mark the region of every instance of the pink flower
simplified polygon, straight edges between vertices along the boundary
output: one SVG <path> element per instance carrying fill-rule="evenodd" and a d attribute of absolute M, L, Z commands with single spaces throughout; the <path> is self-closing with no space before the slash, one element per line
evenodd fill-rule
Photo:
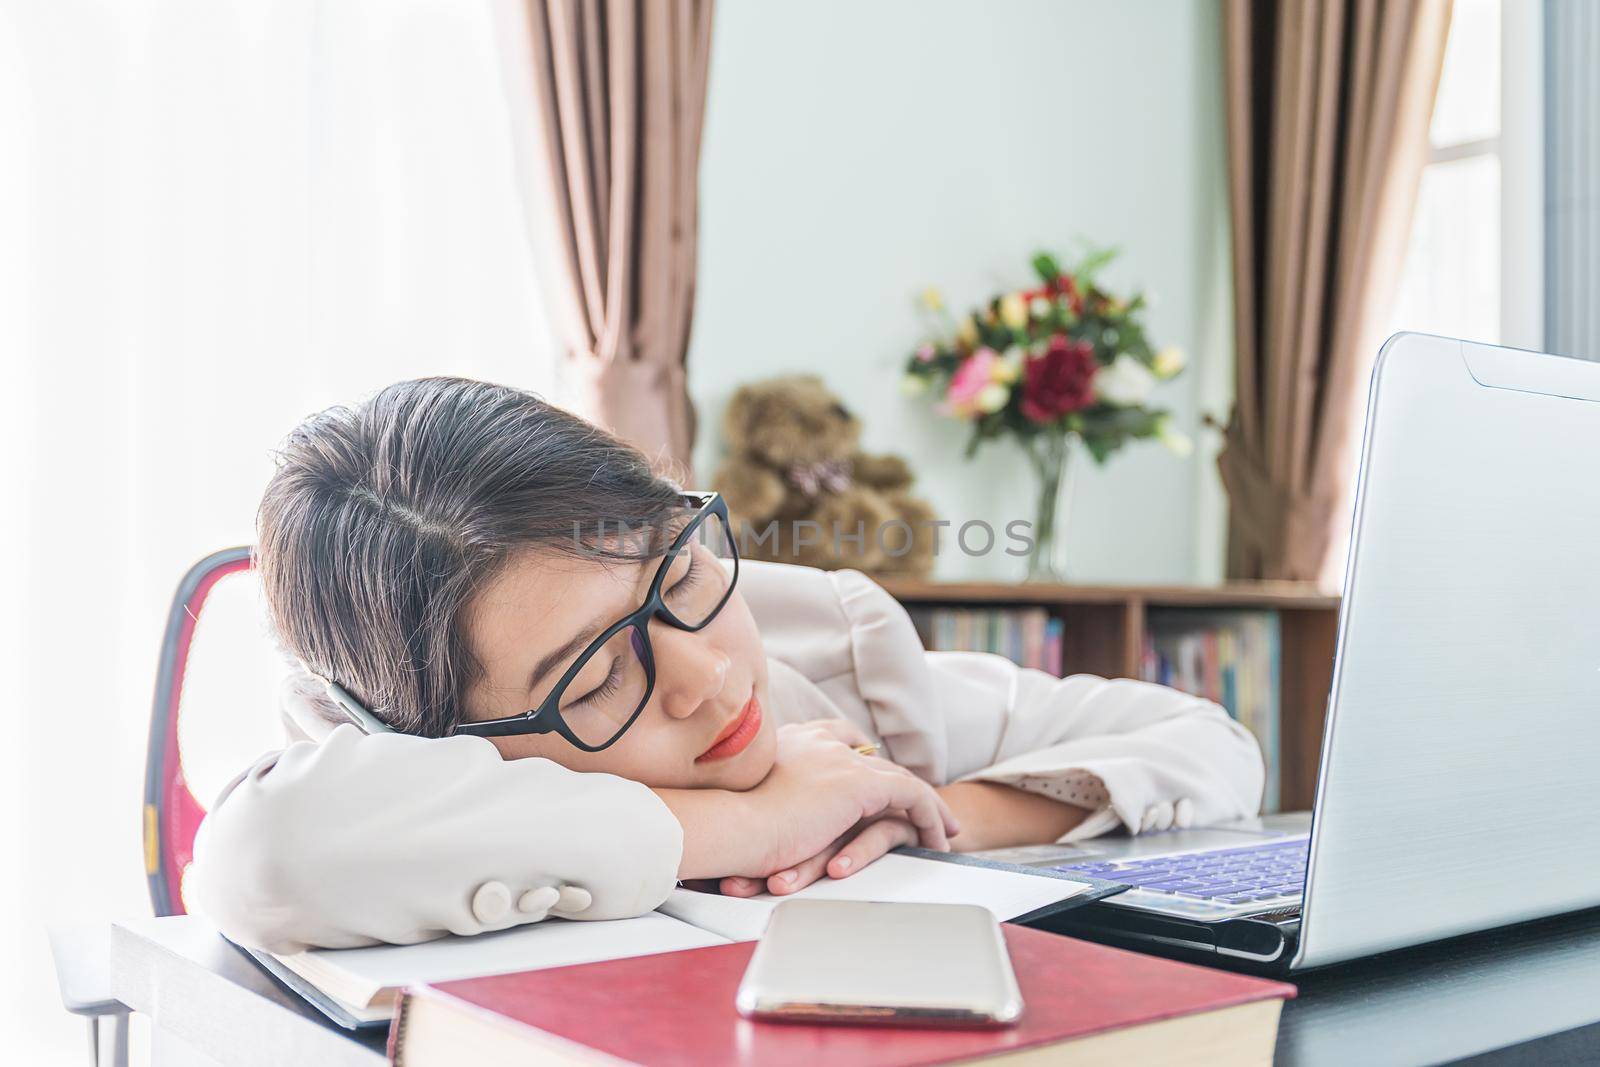
<path fill-rule="evenodd" d="M 936 353 L 936 348 L 931 344 L 925 343 L 916 349 L 915 354 L 916 358 L 922 362 L 928 362 L 934 360 Z"/>
<path fill-rule="evenodd" d="M 983 346 L 972 353 L 956 370 L 951 379 L 942 412 L 962 418 L 971 418 L 980 412 L 978 396 L 993 379 L 995 366 L 1002 358 L 992 349 Z"/>

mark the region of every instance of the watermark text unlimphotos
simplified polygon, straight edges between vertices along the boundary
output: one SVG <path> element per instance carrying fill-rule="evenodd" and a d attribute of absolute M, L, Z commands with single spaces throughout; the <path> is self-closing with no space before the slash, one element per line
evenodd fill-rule
<path fill-rule="evenodd" d="M 934 557 L 954 550 L 968 557 L 982 557 L 998 552 L 1014 557 L 1029 556 L 1035 545 L 1031 520 L 1009 520 L 999 528 L 980 518 L 957 523 L 951 520 L 891 520 L 870 527 L 864 520 L 851 524 L 804 519 L 775 520 L 759 525 L 737 521 L 731 534 L 740 555 L 768 559 L 805 556 L 815 549 L 824 549 L 839 559 L 877 554 L 899 559 L 914 551 L 923 537 L 930 539 Z M 645 556 L 667 550 L 666 531 L 653 526 L 621 520 L 602 520 L 591 524 L 573 522 L 573 543 L 580 554 Z"/>

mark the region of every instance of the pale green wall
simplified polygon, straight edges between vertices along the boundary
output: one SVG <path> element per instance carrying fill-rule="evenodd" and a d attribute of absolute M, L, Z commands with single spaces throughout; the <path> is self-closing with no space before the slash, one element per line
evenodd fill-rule
<path fill-rule="evenodd" d="M 1031 477 L 1013 447 L 993 444 L 973 463 L 961 459 L 964 429 L 897 393 L 900 363 L 919 334 L 913 294 L 934 283 L 958 306 L 1003 285 L 1026 283 L 1028 255 L 1037 245 L 1067 247 L 1077 235 L 1124 249 L 1108 279 L 1145 288 L 1152 295 L 1151 336 L 1189 351 L 1192 371 L 1163 394 L 1201 447 L 1186 461 L 1153 444 L 1133 446 L 1100 471 L 1083 462 L 1074 495 L 1072 576 L 1082 580 L 1183 581 L 1214 579 L 1220 571 L 1222 508 L 1210 432 L 1199 427 L 1200 408 L 1225 416 L 1231 360 L 1218 5 L 1210 0 L 1000 0 L 811 0 L 805 3 L 725 0 L 719 3 L 703 161 L 699 299 L 690 368 L 703 429 L 696 466 L 707 475 L 720 455 L 717 415 L 738 382 L 796 370 L 819 371 L 865 419 L 868 448 L 904 452 L 919 470 L 921 489 L 949 519 L 1003 521 L 1031 516 Z M 1019 561 L 1000 555 L 976 561 L 952 552 L 941 558 L 940 575 L 1015 577 Z"/>

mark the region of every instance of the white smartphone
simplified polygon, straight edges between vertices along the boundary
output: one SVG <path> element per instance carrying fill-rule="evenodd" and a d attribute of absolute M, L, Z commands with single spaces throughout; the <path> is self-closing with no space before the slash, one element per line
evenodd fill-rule
<path fill-rule="evenodd" d="M 919 1026 L 999 1027 L 1015 1024 L 1023 1012 L 1023 1001 L 998 924 L 989 910 L 973 905 L 889 903 L 790 899 L 776 906 L 737 992 L 737 1010 L 746 1017 L 795 1021 L 866 1023 Z"/>

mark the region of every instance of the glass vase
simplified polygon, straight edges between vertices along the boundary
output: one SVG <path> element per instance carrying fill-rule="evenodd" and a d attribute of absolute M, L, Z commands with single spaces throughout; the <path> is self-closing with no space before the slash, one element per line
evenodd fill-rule
<path fill-rule="evenodd" d="M 1038 492 L 1033 529 L 1033 545 L 1028 557 L 1027 582 L 1059 583 L 1067 581 L 1064 563 L 1066 512 L 1071 496 L 1069 469 L 1072 436 L 1068 434 L 1044 434 L 1029 444 L 1029 454 L 1036 474 Z"/>

